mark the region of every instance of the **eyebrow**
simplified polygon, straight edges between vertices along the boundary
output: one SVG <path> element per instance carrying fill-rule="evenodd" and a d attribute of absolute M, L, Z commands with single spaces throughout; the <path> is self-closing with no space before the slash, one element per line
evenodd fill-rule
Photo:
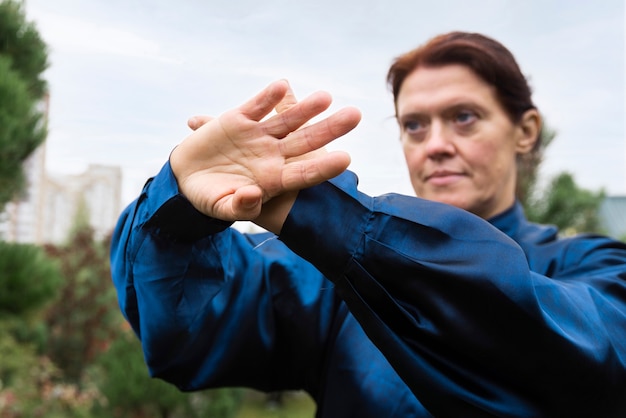
<path fill-rule="evenodd" d="M 417 119 L 425 117 L 428 114 L 421 112 L 411 112 L 401 115 L 396 114 L 397 119 Z"/>
<path fill-rule="evenodd" d="M 446 114 L 463 109 L 475 110 L 483 114 L 487 113 L 485 107 L 480 105 L 473 101 L 462 100 L 454 103 L 445 107 L 442 111 L 437 113 Z M 400 120 L 408 118 L 422 118 L 427 116 L 431 113 L 420 111 L 412 111 L 401 115 L 396 113 L 396 118 Z"/>

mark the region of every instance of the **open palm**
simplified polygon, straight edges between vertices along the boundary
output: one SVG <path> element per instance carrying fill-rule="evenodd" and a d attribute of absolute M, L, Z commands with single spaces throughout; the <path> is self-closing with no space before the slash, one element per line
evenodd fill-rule
<path fill-rule="evenodd" d="M 353 129 L 360 121 L 360 113 L 355 108 L 345 108 L 319 122 L 300 128 L 331 105 L 331 98 L 327 93 L 319 92 L 275 115 L 263 120 L 285 97 L 290 91 L 287 81 L 279 81 L 272 84 L 246 103 L 201 126 L 180 144 L 172 153 L 170 161 L 181 191 L 197 209 L 209 216 L 225 220 L 253 220 L 260 214 L 262 205 L 271 199 L 284 193 L 312 186 L 336 176 L 348 167 L 351 158 L 344 152 L 319 152 L 325 145 Z"/>

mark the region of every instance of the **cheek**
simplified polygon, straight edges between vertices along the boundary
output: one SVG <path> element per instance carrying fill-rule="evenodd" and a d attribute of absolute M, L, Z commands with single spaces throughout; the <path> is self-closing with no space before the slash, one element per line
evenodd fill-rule
<path fill-rule="evenodd" d="M 471 155 L 466 154 L 466 161 L 471 162 L 474 173 L 479 181 L 490 183 L 498 183 L 507 179 L 511 170 L 515 170 L 515 155 L 506 149 L 499 148 L 498 146 L 491 144 L 490 145 L 474 149 Z"/>
<path fill-rule="evenodd" d="M 484 148 L 474 150 L 470 153 L 465 153 L 465 160 L 471 163 L 471 164 L 475 170 L 484 171 L 488 171 L 493 170 L 494 166 L 499 165 L 497 153 L 492 149 L 488 147 L 482 147 Z"/>
<path fill-rule="evenodd" d="M 403 152 L 406 163 L 412 178 L 419 173 L 419 171 L 423 165 L 424 159 L 423 154 L 416 146 L 407 145 L 403 143 Z"/>
<path fill-rule="evenodd" d="M 425 157 L 423 146 L 412 141 L 408 140 L 402 140 L 401 144 L 402 146 L 403 153 L 407 162 L 412 161 L 416 161 L 423 160 Z"/>
<path fill-rule="evenodd" d="M 425 164 L 425 157 L 423 152 L 421 152 L 415 147 L 403 145 L 403 151 L 405 160 L 409 175 L 409 179 L 416 195 L 423 195 L 424 187 L 422 171 Z"/>

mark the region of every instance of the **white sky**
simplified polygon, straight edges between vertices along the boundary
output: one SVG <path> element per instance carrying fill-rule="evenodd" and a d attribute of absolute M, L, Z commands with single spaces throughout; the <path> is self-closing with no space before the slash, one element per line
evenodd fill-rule
<path fill-rule="evenodd" d="M 145 180 L 159 170 L 172 148 L 188 134 L 187 117 L 198 114 L 216 115 L 236 106 L 276 79 L 288 78 L 299 98 L 318 90 L 326 90 L 336 98 L 331 110 L 352 104 L 363 111 L 362 124 L 330 147 L 348 151 L 352 157 L 351 169 L 359 175 L 362 191 L 374 195 L 390 192 L 411 194 L 393 115 L 392 99 L 384 81 L 391 59 L 440 33 L 457 30 L 482 32 L 501 41 L 514 53 L 533 87 L 535 103 L 559 135 L 548 149 L 543 169 L 545 178 L 565 170 L 574 174 L 579 185 L 593 189 L 604 188 L 610 195 L 626 194 L 626 176 L 624 32 L 625 13 L 624 0 L 524 0 L 429 1 L 419 0 L 319 0 L 304 2 L 290 0 L 242 1 L 192 0 L 26 0 L 26 12 L 50 47 L 51 68 L 45 74 L 50 86 L 51 101 L 47 155 L 48 171 L 57 174 L 80 173 L 91 163 L 122 166 L 124 177 L 123 200 L 125 204 L 137 195 Z"/>

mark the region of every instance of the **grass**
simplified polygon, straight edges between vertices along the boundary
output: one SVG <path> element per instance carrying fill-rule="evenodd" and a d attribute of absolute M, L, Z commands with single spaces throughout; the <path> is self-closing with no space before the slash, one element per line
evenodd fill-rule
<path fill-rule="evenodd" d="M 286 392 L 282 395 L 280 404 L 268 402 L 268 395 L 257 392 L 250 392 L 236 417 L 237 418 L 313 418 L 315 414 L 315 405 L 312 399 L 305 392 Z"/>

